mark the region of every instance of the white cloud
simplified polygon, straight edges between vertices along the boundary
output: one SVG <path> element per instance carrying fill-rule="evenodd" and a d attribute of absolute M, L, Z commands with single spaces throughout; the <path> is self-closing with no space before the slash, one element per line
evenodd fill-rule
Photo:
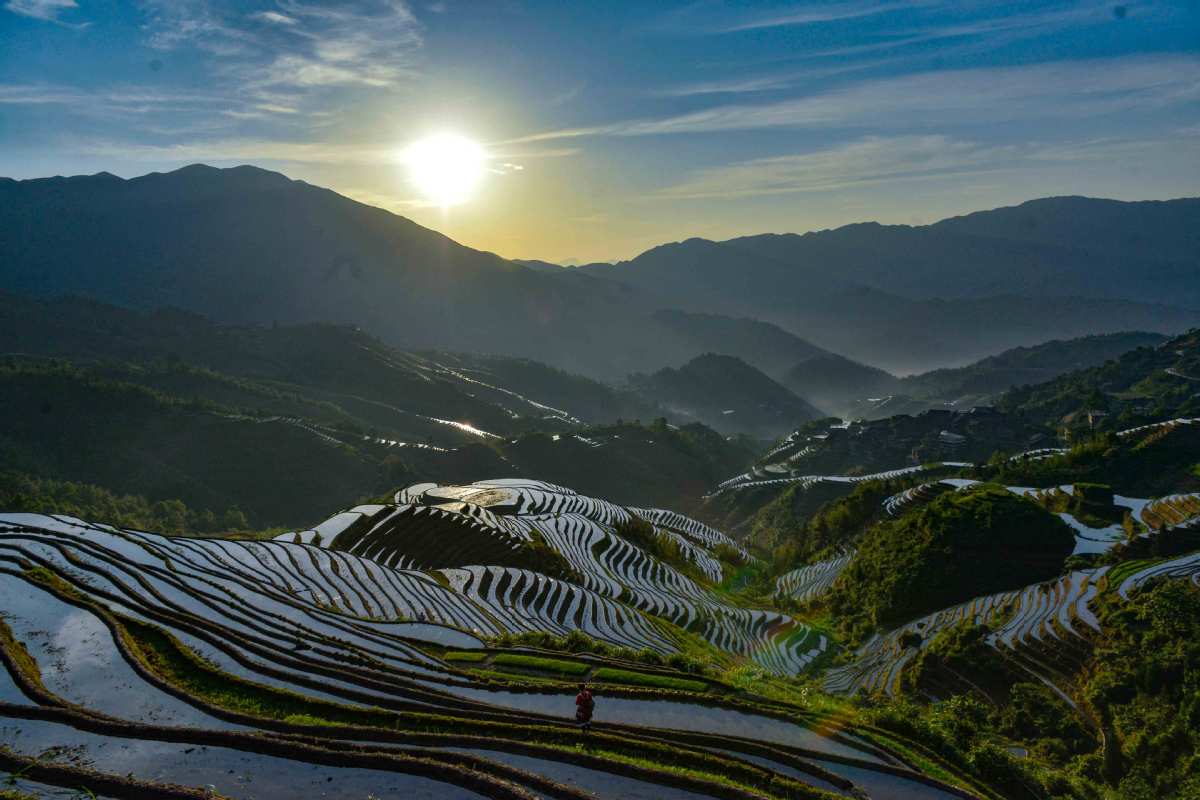
<path fill-rule="evenodd" d="M 247 138 L 227 138 L 163 145 L 120 142 L 88 141 L 72 143 L 72 150 L 82 154 L 130 161 L 191 163 L 198 162 L 230 162 L 249 163 L 266 161 L 351 166 L 376 166 L 396 160 L 395 146 L 337 142 L 300 142 Z"/>
<path fill-rule="evenodd" d="M 754 93 L 782 89 L 792 85 L 795 81 L 795 77 L 791 75 L 785 76 L 772 76 L 722 79 L 707 82 L 686 84 L 654 90 L 650 94 L 669 97 L 684 97 L 714 94 Z"/>
<path fill-rule="evenodd" d="M 156 87 L 136 86 L 114 86 L 106 90 L 85 91 L 69 86 L 39 84 L 0 84 L 0 106 L 63 106 L 73 114 L 94 119 L 119 120 L 136 114 L 144 118 L 137 129 L 143 133 L 166 135 L 219 130 L 237 120 L 283 119 L 295 124 L 302 122 L 311 128 L 320 124 L 323 112 L 309 112 L 301 115 L 296 98 L 281 94 L 252 96 L 186 91 L 165 91 Z"/>
<path fill-rule="evenodd" d="M 935 134 L 898 137 L 869 137 L 833 148 L 747 161 L 699 170 L 688 180 L 660 191 L 658 195 L 692 199 L 720 197 L 740 197 L 830 190 L 856 184 L 923 177 L 974 170 L 1014 154 L 1011 148 L 999 147 L 990 148 Z"/>
<path fill-rule="evenodd" d="M 115 86 L 105 91 L 85 91 L 72 87 L 44 84 L 0 84 L 0 105 L 63 105 L 78 113 L 90 116 L 112 116 L 161 112 L 207 111 L 230 101 L 224 96 L 195 92 L 173 92 L 138 86 Z"/>
<path fill-rule="evenodd" d="M 159 49 L 195 48 L 223 57 L 214 67 L 215 73 L 243 91 L 253 93 L 284 87 L 305 91 L 331 86 L 392 87 L 414 74 L 414 55 L 422 44 L 419 23 L 401 0 L 364 0 L 349 2 L 312 4 L 281 0 L 278 11 L 263 11 L 248 15 L 208 0 L 142 0 L 148 16 L 148 43 Z"/>
<path fill-rule="evenodd" d="M 750 94 L 782 90 L 798 86 L 804 83 L 882 66 L 893 62 L 893 59 L 880 59 L 827 67 L 809 67 L 782 74 L 739 78 L 724 78 L 710 81 L 676 85 L 654 90 L 649 94 L 666 97 L 688 97 L 717 94 Z"/>
<path fill-rule="evenodd" d="M 75 0 L 8 0 L 3 7 L 7 10 L 20 15 L 73 27 L 85 27 L 88 23 L 71 24 L 64 22 L 61 18 L 62 14 L 77 10 L 78 6 Z"/>
<path fill-rule="evenodd" d="M 558 158 L 564 158 L 578 155 L 581 151 L 577 148 L 562 147 L 554 148 L 533 148 L 525 147 L 511 148 L 508 143 L 501 142 L 487 144 L 486 149 L 492 159 L 502 159 L 516 162 L 533 159 Z"/>
<path fill-rule="evenodd" d="M 190 46 L 221 56 L 232 56 L 250 52 L 256 41 L 255 35 L 224 16 L 206 0 L 142 0 L 141 4 L 146 16 L 147 43 L 155 49 L 171 50 L 184 46 Z"/>
<path fill-rule="evenodd" d="M 32 85 L 13 85 L 0 85 L 0 105 L 38 105 L 69 104 L 86 96 L 81 92 L 70 88 Z"/>
<path fill-rule="evenodd" d="M 1128 163 L 1143 159 L 1172 159 L 1181 166 L 1194 165 L 1200 155 L 1200 142 L 1190 138 L 1148 139 L 1101 138 L 1055 143 L 986 144 L 938 134 L 885 137 L 874 136 L 819 150 L 751 160 L 699 170 L 686 180 L 657 192 L 656 196 L 683 199 L 731 198 L 832 191 L 851 187 L 939 179 L 1024 170 L 1044 170 L 1054 165 L 1068 166 L 1082 162 Z"/>
<path fill-rule="evenodd" d="M 260 11 L 249 16 L 254 19 L 277 25 L 292 26 L 298 24 L 295 19 L 284 14 L 272 11 Z"/>
<path fill-rule="evenodd" d="M 359 99 L 352 90 L 376 92 L 399 88 L 415 75 L 414 61 L 421 44 L 419 25 L 401 0 L 359 0 L 309 5 L 291 0 L 280 0 L 277 10 L 248 14 L 227 0 L 143 0 L 145 44 L 163 51 L 188 50 L 212 57 L 205 90 L 166 90 L 149 86 L 110 86 L 84 91 L 71 86 L 43 84 L 0 85 L 0 105 L 60 105 L 75 116 L 112 119 L 131 114 L 147 116 L 140 129 L 144 134 L 169 128 L 213 130 L 264 121 L 308 127 L 310 131 L 332 124 L 340 109 L 329 102 L 328 91 L 345 90 L 332 98 L 343 107 Z M 9 10 L 50 20 L 61 11 L 75 9 L 75 0 L 9 0 Z"/>
<path fill-rule="evenodd" d="M 758 30 L 766 28 L 815 24 L 855 19 L 901 10 L 911 11 L 916 8 L 932 5 L 931 0 L 905 0 L 901 2 L 864 2 L 829 4 L 801 4 L 770 14 L 751 17 L 719 27 L 715 32 L 728 33 Z"/>
<path fill-rule="evenodd" d="M 1084 118 L 1156 108 L 1196 101 L 1200 96 L 1200 59 L 1192 54 L 1052 62 L 1025 66 L 925 72 L 894 78 L 863 82 L 827 92 L 765 104 L 726 104 L 667 118 L 632 120 L 595 126 L 537 133 L 513 141 L 538 141 L 596 135 L 630 136 L 699 133 L 776 128 L 877 127 L 882 119 L 892 128 L 924 128 L 955 124 L 976 124 L 1014 120 Z"/>
<path fill-rule="evenodd" d="M 296 141 L 249 137 L 215 138 L 163 144 L 97 140 L 76 140 L 69 143 L 70 151 L 86 155 L 109 157 L 133 162 L 192 163 L 200 161 L 249 163 L 262 161 L 349 166 L 379 166 L 398 162 L 397 144 L 390 142 Z M 577 150 L 566 148 L 540 150 L 525 148 L 518 152 L 497 151 L 488 146 L 487 151 L 491 168 L 503 172 L 519 172 L 527 169 L 522 162 L 534 159 L 566 157 L 576 154 Z M 3 102 L 3 87 L 0 87 L 0 102 Z"/>
<path fill-rule="evenodd" d="M 869 17 L 900 10 L 910 11 L 935 4 L 936 0 L 886 0 L 880 3 L 869 0 L 853 0 L 849 2 L 819 3 L 795 3 L 763 12 L 747 14 L 709 2 L 696 2 L 661 16 L 651 25 L 652 29 L 679 35 L 692 36 L 699 35 L 703 36 L 755 31 L 764 29 L 830 23 Z"/>

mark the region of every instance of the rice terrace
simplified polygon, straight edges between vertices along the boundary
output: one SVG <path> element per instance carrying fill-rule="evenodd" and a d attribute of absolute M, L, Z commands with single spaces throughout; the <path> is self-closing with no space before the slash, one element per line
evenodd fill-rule
<path fill-rule="evenodd" d="M 118 795 L 218 796 L 222 787 L 184 788 L 203 775 L 224 775 L 232 791 L 313 791 L 323 781 L 440 796 L 446 783 L 466 797 L 585 797 L 591 790 L 638 797 L 1004 796 L 983 775 L 841 697 L 875 691 L 894 696 L 906 682 L 935 697 L 976 689 L 974 676 L 941 667 L 930 655 L 949 637 L 982 628 L 989 669 L 1036 681 L 1073 708 L 1073 679 L 1102 628 L 1097 610 L 1120 605 L 1158 578 L 1200 586 L 1200 553 L 1074 570 L 1055 580 L 974 598 L 908 622 L 843 652 L 828 620 L 812 612 L 856 563 L 854 550 L 773 577 L 773 596 L 745 588 L 778 571 L 724 533 L 684 515 L 657 509 L 628 508 L 539 481 L 500 479 L 459 486 L 414 484 L 384 502 L 349 508 L 309 530 L 282 533 L 269 540 L 171 537 L 55 515 L 6 514 L 0 519 L 6 738 L 25 751 L 119 753 L 103 774 L 82 758 L 34 758 L 8 748 L 4 757 L 20 784 L 97 785 Z M 1134 537 L 1089 526 L 1065 510 L 1075 555 L 1189 536 L 1200 515 L 1200 494 L 1175 494 L 1153 501 L 1108 496 L 1108 505 L 1136 512 Z M 920 484 L 921 470 L 895 470 L 846 485 L 914 483 L 879 503 L 879 518 L 906 520 L 940 498 L 985 486 L 965 478 Z M 567 716 L 574 685 L 584 680 L 602 699 L 602 716 L 583 741 Z M 1050 507 L 1076 499 L 1072 486 L 1042 491 L 1005 489 Z M 1118 434 L 1118 440 L 1154 434 L 1152 427 Z"/>

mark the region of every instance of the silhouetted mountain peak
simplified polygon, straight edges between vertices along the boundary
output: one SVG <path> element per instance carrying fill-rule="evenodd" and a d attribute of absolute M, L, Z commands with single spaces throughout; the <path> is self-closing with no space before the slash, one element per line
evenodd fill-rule
<path fill-rule="evenodd" d="M 709 352 L 695 357 L 678 368 L 665 368 L 650 375 L 632 375 L 630 383 L 647 398 L 680 415 L 692 417 L 725 432 L 743 432 L 771 438 L 802 422 L 823 416 L 816 408 L 747 362 L 735 356 Z"/>

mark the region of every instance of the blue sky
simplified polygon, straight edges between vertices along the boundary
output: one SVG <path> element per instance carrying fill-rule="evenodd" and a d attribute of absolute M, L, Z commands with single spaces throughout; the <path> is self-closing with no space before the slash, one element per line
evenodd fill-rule
<path fill-rule="evenodd" d="M 0 0 L 0 175 L 19 178 L 109 171 L 127 177 L 203 161 L 218 166 L 255 163 L 395 211 L 470 244 L 513 257 L 594 260 L 627 257 L 656 244 L 696 235 L 717 238 L 767 231 L 808 231 L 867 219 L 910 224 L 1058 193 L 1151 200 L 1200 194 L 1200 2 L 776 2 L 485 2 L 366 0 L 351 3 L 38 0 Z M 475 199 L 447 211 L 428 205 L 411 187 L 398 154 L 413 140 L 445 130 L 483 142 L 490 167 Z"/>

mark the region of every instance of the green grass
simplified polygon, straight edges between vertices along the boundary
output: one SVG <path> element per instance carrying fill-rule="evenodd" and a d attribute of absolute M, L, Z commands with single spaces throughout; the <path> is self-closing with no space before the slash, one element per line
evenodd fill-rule
<path fill-rule="evenodd" d="M 1153 558 L 1149 559 L 1136 559 L 1120 563 L 1112 567 L 1106 574 L 1108 589 L 1113 590 L 1120 586 L 1124 579 L 1142 569 L 1164 560 L 1160 558 Z"/>
<path fill-rule="evenodd" d="M 128 646 L 147 668 L 164 680 L 191 695 L 216 706 L 240 713 L 297 724 L 394 726 L 400 715 L 381 709 L 362 709 L 308 697 L 289 690 L 266 686 L 229 674 L 205 664 L 188 648 L 160 627 L 119 616 L 121 632 Z"/>
<path fill-rule="evenodd" d="M 669 676 L 646 673 L 614 668 L 604 667 L 596 670 L 592 678 L 595 682 L 607 682 L 702 693 L 707 691 L 709 687 L 705 682 Z"/>
<path fill-rule="evenodd" d="M 504 653 L 496 656 L 492 662 L 493 666 L 515 668 L 573 676 L 583 675 L 590 670 L 591 665 L 581 662 L 510 653 Z"/>
<path fill-rule="evenodd" d="M 471 675 L 489 679 L 509 684 L 517 683 L 524 685 L 549 686 L 565 690 L 569 690 L 573 684 L 564 683 L 565 678 L 551 678 L 527 675 L 475 667 L 468 668 Z"/>
<path fill-rule="evenodd" d="M 36 796 L 12 789 L 0 789 L 0 800 L 37 800 Z"/>
<path fill-rule="evenodd" d="M 444 661 L 451 662 L 482 662 L 488 657 L 488 653 L 481 651 L 448 651 L 442 657 Z"/>

